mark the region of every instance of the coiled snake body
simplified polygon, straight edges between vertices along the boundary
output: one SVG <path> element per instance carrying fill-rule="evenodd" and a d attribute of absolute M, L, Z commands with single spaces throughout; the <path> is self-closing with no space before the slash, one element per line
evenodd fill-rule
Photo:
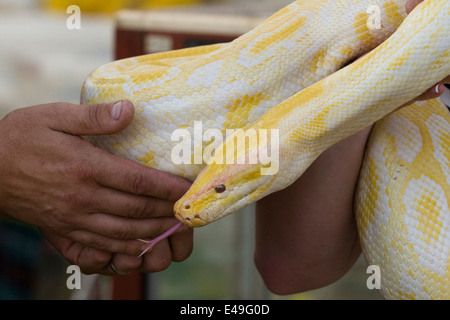
<path fill-rule="evenodd" d="M 82 103 L 98 103 L 123 99 L 130 99 L 136 107 L 136 116 L 130 127 L 118 134 L 110 136 L 88 137 L 94 144 L 116 154 L 195 181 L 192 187 L 175 206 L 175 215 L 188 226 L 199 226 L 212 222 L 293 183 L 322 152 L 337 142 L 376 122 L 370 137 L 355 199 L 356 214 L 362 247 L 368 264 L 380 266 L 381 274 L 381 293 L 387 298 L 450 298 L 450 113 L 439 100 L 417 103 L 391 114 L 396 108 L 413 99 L 450 74 L 450 0 L 427 0 L 416 8 L 406 19 L 405 0 L 305 0 L 295 2 L 278 12 L 252 31 L 229 43 L 143 56 L 109 63 L 95 70 L 85 82 L 82 93 Z M 198 163 L 193 156 L 186 163 L 174 164 L 173 151 L 181 141 L 171 139 L 176 129 L 184 129 L 192 138 L 197 120 L 205 129 L 218 129 L 225 135 L 227 129 L 277 130 L 277 144 L 273 145 L 274 136 L 268 137 L 264 148 L 250 139 L 245 147 L 235 149 L 234 136 L 228 137 L 222 145 L 220 139 L 188 139 L 193 151 L 215 150 Z M 263 151 L 280 155 L 271 162 L 277 170 L 271 174 L 262 173 L 267 164 L 236 161 Z M 372 18 L 369 7 L 379 13 L 380 24 L 372 28 L 369 22 Z M 365 57 L 343 68 L 349 61 L 371 50 Z"/>

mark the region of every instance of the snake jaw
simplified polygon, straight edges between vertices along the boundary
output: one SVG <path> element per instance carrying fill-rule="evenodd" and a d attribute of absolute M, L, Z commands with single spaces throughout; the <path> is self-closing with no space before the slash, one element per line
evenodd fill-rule
<path fill-rule="evenodd" d="M 203 219 L 201 218 L 199 213 L 197 213 L 193 210 L 193 206 L 192 202 L 188 201 L 179 201 L 175 204 L 174 211 L 175 215 L 177 219 L 186 225 L 190 227 L 198 227 L 206 225 L 208 223 Z"/>
<path fill-rule="evenodd" d="M 220 202 L 224 200 L 228 196 L 229 192 L 225 192 L 218 194 L 213 187 L 204 186 L 198 190 L 192 189 L 187 192 L 174 206 L 175 217 L 189 227 L 198 227 L 203 226 L 217 219 L 222 215 L 222 209 L 227 207 L 221 207 Z"/>

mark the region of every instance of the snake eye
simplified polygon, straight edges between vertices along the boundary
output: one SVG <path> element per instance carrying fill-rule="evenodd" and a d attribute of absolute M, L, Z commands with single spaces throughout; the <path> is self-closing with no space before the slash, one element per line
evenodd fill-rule
<path fill-rule="evenodd" d="M 224 193 L 222 192 L 226 191 L 226 186 L 222 184 L 221 184 L 219 185 L 218 185 L 214 188 L 217 193 Z"/>

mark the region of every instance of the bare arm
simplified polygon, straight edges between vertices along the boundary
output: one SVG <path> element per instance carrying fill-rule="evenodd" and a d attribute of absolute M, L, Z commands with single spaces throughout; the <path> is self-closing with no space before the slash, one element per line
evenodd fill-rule
<path fill-rule="evenodd" d="M 279 294 L 286 294 L 313 289 L 331 283 L 343 275 L 353 264 L 360 253 L 356 227 L 352 214 L 353 202 L 353 191 L 355 187 L 363 155 L 364 146 L 371 128 L 365 130 L 339 143 L 322 154 L 306 172 L 289 188 L 265 198 L 257 204 L 255 262 L 269 289 Z"/>

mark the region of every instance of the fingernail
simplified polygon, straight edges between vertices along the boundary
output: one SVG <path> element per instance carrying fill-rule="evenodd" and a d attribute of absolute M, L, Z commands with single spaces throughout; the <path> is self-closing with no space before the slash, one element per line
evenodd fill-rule
<path fill-rule="evenodd" d="M 436 84 L 435 91 L 438 95 L 440 92 L 440 84 L 438 84 L 437 86 Z"/>
<path fill-rule="evenodd" d="M 120 118 L 121 113 L 122 109 L 122 101 L 118 101 L 120 102 L 115 103 L 112 108 L 111 111 L 112 118 L 115 120 L 119 120 Z"/>

